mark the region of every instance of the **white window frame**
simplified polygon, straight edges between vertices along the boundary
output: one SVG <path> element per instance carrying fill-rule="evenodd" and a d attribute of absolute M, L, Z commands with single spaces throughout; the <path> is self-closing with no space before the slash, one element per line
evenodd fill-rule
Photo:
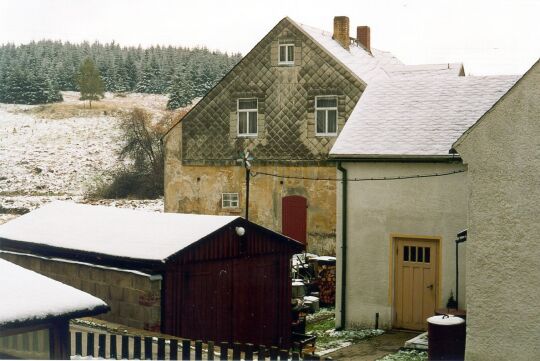
<path fill-rule="evenodd" d="M 258 134 L 258 99 L 256 98 L 241 98 L 237 99 L 237 135 L 240 137 L 256 137 Z M 252 109 L 240 109 L 239 106 L 241 100 L 255 100 L 257 103 L 257 107 Z M 247 113 L 247 121 L 246 128 L 247 132 L 245 133 L 240 133 L 240 113 Z M 256 132 L 254 133 L 250 133 L 249 130 L 250 129 L 249 124 L 249 113 L 253 113 L 253 111 L 256 115 L 255 121 L 256 125 Z"/>
<path fill-rule="evenodd" d="M 338 97 L 335 95 L 326 95 L 322 96 L 315 96 L 315 110 L 314 114 L 315 118 L 315 128 L 316 136 L 337 136 L 338 130 Z M 329 133 L 328 130 L 328 110 L 335 110 L 336 114 L 336 128 L 335 132 Z M 317 107 L 317 100 L 322 98 L 334 98 L 336 101 L 336 107 Z M 318 122 L 317 115 L 320 110 L 325 111 L 325 132 L 318 132 L 317 127 Z"/>
<path fill-rule="evenodd" d="M 281 65 L 294 65 L 295 51 L 295 44 L 291 43 L 287 43 L 285 44 L 279 44 L 278 51 L 278 64 Z M 285 60 L 281 61 L 281 48 L 285 46 Z M 287 60 L 289 56 L 289 47 L 292 47 L 292 61 Z"/>
<path fill-rule="evenodd" d="M 235 208 L 239 208 L 239 194 L 237 193 L 229 192 L 227 193 L 222 193 L 222 208 L 229 208 L 227 209 Z M 235 196 L 236 198 L 236 200 L 230 199 L 225 200 L 226 196 Z M 232 205 L 235 201 L 236 205 Z M 230 204 L 226 205 L 226 203 L 227 202 Z"/>

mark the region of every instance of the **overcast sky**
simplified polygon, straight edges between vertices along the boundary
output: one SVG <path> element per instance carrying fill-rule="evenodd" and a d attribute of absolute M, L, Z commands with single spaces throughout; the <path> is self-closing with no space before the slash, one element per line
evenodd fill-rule
<path fill-rule="evenodd" d="M 371 43 L 374 48 L 390 51 L 406 64 L 464 62 L 467 74 L 522 74 L 540 57 L 540 0 L 284 0 L 263 1 L 259 0 L 175 0 L 0 0 L 0 43 L 26 43 L 32 40 L 49 39 L 77 42 L 82 40 L 108 42 L 113 40 L 122 45 L 138 45 L 147 46 L 155 44 L 190 46 L 206 46 L 211 49 L 245 54 L 283 17 L 288 16 L 297 22 L 331 31 L 334 15 L 345 15 L 350 18 L 352 37 L 357 25 L 369 25 L 371 29 Z"/>

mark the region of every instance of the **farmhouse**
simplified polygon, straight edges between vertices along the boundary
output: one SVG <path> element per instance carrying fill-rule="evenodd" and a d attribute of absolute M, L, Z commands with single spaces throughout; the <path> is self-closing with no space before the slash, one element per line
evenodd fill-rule
<path fill-rule="evenodd" d="M 540 175 L 540 61 L 537 61 L 509 91 L 453 144 L 453 148 L 460 154 L 468 168 L 467 191 L 469 195 L 468 205 L 467 268 L 467 306 L 468 316 L 466 358 L 477 360 L 536 360 L 540 354 L 539 337 L 540 333 L 538 300 L 540 296 Z M 493 317 L 493 310 L 497 310 L 497 317 Z"/>
<path fill-rule="evenodd" d="M 192 339 L 251 343 L 286 347 L 290 344 L 291 328 L 289 263 L 292 254 L 300 252 L 304 247 L 298 242 L 235 216 L 215 216 L 184 214 L 166 214 L 77 204 L 66 202 L 54 202 L 0 226 L 0 248 L 2 257 L 81 289 L 106 300 L 112 311 L 102 318 L 130 326 L 149 329 Z"/>
<path fill-rule="evenodd" d="M 465 275 L 464 262 L 466 245 L 459 246 L 460 270 L 459 289 L 456 289 L 456 272 L 455 241 L 457 233 L 467 227 L 467 207 L 468 197 L 466 168 L 458 154 L 448 154 L 453 141 L 495 103 L 517 80 L 516 76 L 464 77 L 413 77 L 380 81 L 368 86 L 332 149 L 329 155 L 336 161 L 342 178 L 347 180 L 338 189 L 338 247 L 337 324 L 346 327 L 373 327 L 377 319 L 382 327 L 422 330 L 427 327 L 425 320 L 438 309 L 445 308 L 450 297 L 458 298 L 459 308 L 466 309 Z M 381 181 L 353 181 L 373 178 Z"/>
<path fill-rule="evenodd" d="M 0 300 L 0 359 L 68 359 L 70 354 L 69 347 L 69 320 L 73 318 L 91 316 L 106 312 L 109 308 L 105 302 L 84 292 L 4 260 L 0 259 L 0 282 L 2 289 L 2 296 Z"/>
<path fill-rule="evenodd" d="M 332 255 L 336 253 L 336 182 L 332 180 L 336 176 L 335 163 L 329 161 L 328 153 L 345 125 L 367 86 L 379 80 L 404 77 L 413 83 L 417 77 L 457 77 L 464 74 L 462 64 L 442 64 L 415 66 L 405 65 L 390 53 L 371 48 L 370 29 L 366 26 L 356 27 L 356 37 L 350 38 L 349 18 L 342 16 L 334 17 L 333 32 L 328 32 L 298 23 L 287 17 L 281 20 L 165 137 L 165 211 L 172 212 L 233 215 L 246 214 L 247 189 L 244 169 L 237 161 L 247 149 L 253 157 L 249 190 L 249 219 L 305 243 L 309 251 L 319 254 Z"/>

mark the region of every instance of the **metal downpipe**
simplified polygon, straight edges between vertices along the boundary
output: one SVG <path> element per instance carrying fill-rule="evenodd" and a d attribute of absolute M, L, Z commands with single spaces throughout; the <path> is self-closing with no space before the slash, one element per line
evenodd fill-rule
<path fill-rule="evenodd" d="M 341 257 L 342 261 L 341 278 L 341 299 L 340 306 L 341 310 L 340 321 L 340 325 L 339 329 L 345 329 L 346 311 L 346 288 L 347 280 L 346 276 L 347 262 L 347 199 L 348 201 L 347 192 L 347 169 L 343 167 L 341 162 L 338 162 L 337 168 L 342 174 L 342 200 L 341 204 L 342 210 L 342 230 Z"/>

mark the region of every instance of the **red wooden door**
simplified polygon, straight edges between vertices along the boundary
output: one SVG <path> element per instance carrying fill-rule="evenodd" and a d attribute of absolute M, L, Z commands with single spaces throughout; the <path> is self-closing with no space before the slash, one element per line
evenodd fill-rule
<path fill-rule="evenodd" d="M 307 218 L 307 198 L 300 196 L 295 195 L 291 196 L 287 196 L 282 199 L 282 232 L 283 234 L 303 243 L 306 244 Z"/>

